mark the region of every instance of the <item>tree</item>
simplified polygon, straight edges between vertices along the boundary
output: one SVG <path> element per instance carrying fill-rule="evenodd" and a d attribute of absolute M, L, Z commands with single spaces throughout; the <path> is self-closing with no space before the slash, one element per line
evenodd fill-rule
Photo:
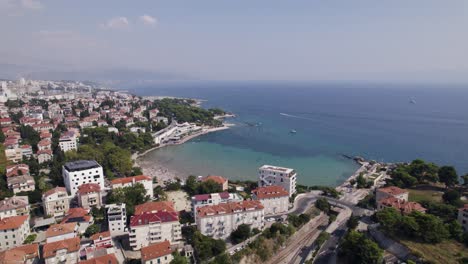
<path fill-rule="evenodd" d="M 362 174 L 361 172 L 357 178 L 357 188 L 364 188 L 366 187 L 366 183 L 367 183 L 365 179 Z"/>
<path fill-rule="evenodd" d="M 395 230 L 395 227 L 399 224 L 401 220 L 401 216 L 399 212 L 393 208 L 389 207 L 391 208 L 384 208 L 383 210 L 379 211 L 376 213 L 376 217 L 378 221 L 381 225 L 383 229 L 387 232 L 391 234 L 393 234 L 399 230 Z"/>
<path fill-rule="evenodd" d="M 149 196 L 146 194 L 146 190 L 141 183 L 138 183 L 133 186 L 123 187 L 124 188 L 119 188 L 112 190 L 108 196 L 108 201 L 106 202 L 110 204 L 113 203 L 126 203 L 127 212 L 129 216 L 133 215 L 135 206 L 146 202 L 149 200 Z"/>
<path fill-rule="evenodd" d="M 326 213 L 327 215 L 330 212 L 331 208 L 331 207 L 327 199 L 325 198 L 318 198 L 315 203 L 315 207 L 316 207 L 320 210 Z"/>
<path fill-rule="evenodd" d="M 448 190 L 446 191 L 445 191 L 442 197 L 444 201 L 445 202 L 449 204 L 457 207 L 461 206 L 462 202 L 460 199 L 461 197 L 460 193 L 456 190 Z"/>
<path fill-rule="evenodd" d="M 85 236 L 88 237 L 90 237 L 95 234 L 99 232 L 100 230 L 99 226 L 95 224 L 93 224 L 89 226 L 88 227 L 85 232 Z"/>
<path fill-rule="evenodd" d="M 237 229 L 231 233 L 231 241 L 235 244 L 237 244 L 245 240 L 251 236 L 251 230 L 250 225 L 244 224 L 240 224 Z"/>
<path fill-rule="evenodd" d="M 458 183 L 458 176 L 456 171 L 454 167 L 450 166 L 444 166 L 439 169 L 438 174 L 439 178 L 441 182 L 445 183 L 446 186 L 451 187 Z"/>
<path fill-rule="evenodd" d="M 188 264 L 188 261 L 186 257 L 179 255 L 181 254 L 177 251 L 176 251 L 172 253 L 173 259 L 170 263 L 171 264 Z"/>
<path fill-rule="evenodd" d="M 0 143 L 3 143 L 4 142 L 6 138 L 4 133 L 2 133 L 4 132 L 0 130 Z"/>
<path fill-rule="evenodd" d="M 382 258 L 383 254 L 383 250 L 379 248 L 377 244 L 371 240 L 365 237 L 365 235 L 351 229 L 345 236 L 340 246 L 340 255 L 344 256 L 344 260 L 348 263 L 376 264 L 380 262 Z"/>
<path fill-rule="evenodd" d="M 359 223 L 359 218 L 353 215 L 350 215 L 352 216 L 348 219 L 347 223 L 347 227 L 350 229 L 353 229 L 357 228 L 357 227 Z"/>
<path fill-rule="evenodd" d="M 450 236 L 450 237 L 456 240 L 461 242 L 463 237 L 463 229 L 461 225 L 458 221 L 454 220 L 447 224 L 446 224 L 448 232 L 449 230 Z"/>
<path fill-rule="evenodd" d="M 205 261 L 224 252 L 226 249 L 226 245 L 224 241 L 220 240 L 216 240 L 212 238 L 203 235 L 198 231 L 194 231 L 192 238 L 193 245 L 195 250 L 196 256 L 199 261 Z"/>

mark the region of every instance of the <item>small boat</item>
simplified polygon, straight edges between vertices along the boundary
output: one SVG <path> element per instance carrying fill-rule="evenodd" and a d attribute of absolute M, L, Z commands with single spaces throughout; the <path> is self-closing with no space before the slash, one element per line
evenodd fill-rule
<path fill-rule="evenodd" d="M 410 99 L 410 104 L 416 104 L 416 101 L 414 99 Z"/>
<path fill-rule="evenodd" d="M 297 131 L 293 129 L 289 131 L 291 132 L 290 133 L 294 134 L 298 132 Z"/>

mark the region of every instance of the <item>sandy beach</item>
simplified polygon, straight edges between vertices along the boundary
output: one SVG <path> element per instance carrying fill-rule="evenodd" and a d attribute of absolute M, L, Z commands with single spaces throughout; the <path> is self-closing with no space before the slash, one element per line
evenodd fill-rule
<path fill-rule="evenodd" d="M 148 153 L 154 151 L 160 148 L 169 147 L 175 145 L 179 145 L 191 140 L 202 135 L 223 130 L 228 129 L 234 125 L 232 124 L 226 123 L 221 127 L 217 127 L 205 128 L 201 131 L 185 137 L 176 143 L 170 144 L 166 144 L 152 148 L 142 153 L 136 153 L 131 156 L 134 162 L 134 165 L 141 168 L 144 175 L 149 176 L 153 178 L 157 178 L 159 184 L 163 185 L 164 182 L 172 180 L 177 179 L 185 180 L 189 175 L 180 172 L 173 169 L 168 168 L 162 164 L 153 162 L 155 161 L 145 160 L 141 159 Z"/>

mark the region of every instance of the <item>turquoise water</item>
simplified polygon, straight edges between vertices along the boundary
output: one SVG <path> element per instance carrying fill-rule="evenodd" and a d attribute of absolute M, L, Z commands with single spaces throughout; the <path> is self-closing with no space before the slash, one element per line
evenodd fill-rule
<path fill-rule="evenodd" d="M 180 146 L 169 147 L 150 153 L 145 159 L 166 165 L 184 174 L 218 174 L 234 179 L 256 179 L 256 169 L 261 165 L 270 164 L 295 168 L 299 172 L 298 182 L 309 185 L 317 184 L 336 185 L 354 172 L 357 166 L 354 162 L 343 158 L 341 154 L 362 156 L 371 159 L 391 162 L 406 161 L 421 158 L 441 164 L 455 165 L 460 174 L 468 172 L 468 90 L 461 86 L 348 83 L 231 82 L 186 82 L 182 83 L 163 83 L 156 85 L 136 88 L 130 91 L 140 95 L 169 95 L 205 99 L 204 107 L 219 107 L 235 113 L 238 117 L 228 121 L 237 124 L 233 128 L 203 136 Z M 289 133 L 293 128 L 297 134 Z"/>

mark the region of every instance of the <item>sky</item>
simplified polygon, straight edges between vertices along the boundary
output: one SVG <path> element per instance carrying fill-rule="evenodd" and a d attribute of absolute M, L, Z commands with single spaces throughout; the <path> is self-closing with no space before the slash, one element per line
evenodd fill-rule
<path fill-rule="evenodd" d="M 100 71 L 118 69 L 170 74 L 178 78 L 189 78 L 207 80 L 368 80 L 468 82 L 468 0 L 383 0 L 340 0 L 239 0 L 140 0 L 136 1 L 102 0 L 97 1 L 85 0 L 76 1 L 50 0 L 0 0 L 0 64 L 18 67 L 21 75 L 25 65 L 35 70 L 54 71 Z"/>

